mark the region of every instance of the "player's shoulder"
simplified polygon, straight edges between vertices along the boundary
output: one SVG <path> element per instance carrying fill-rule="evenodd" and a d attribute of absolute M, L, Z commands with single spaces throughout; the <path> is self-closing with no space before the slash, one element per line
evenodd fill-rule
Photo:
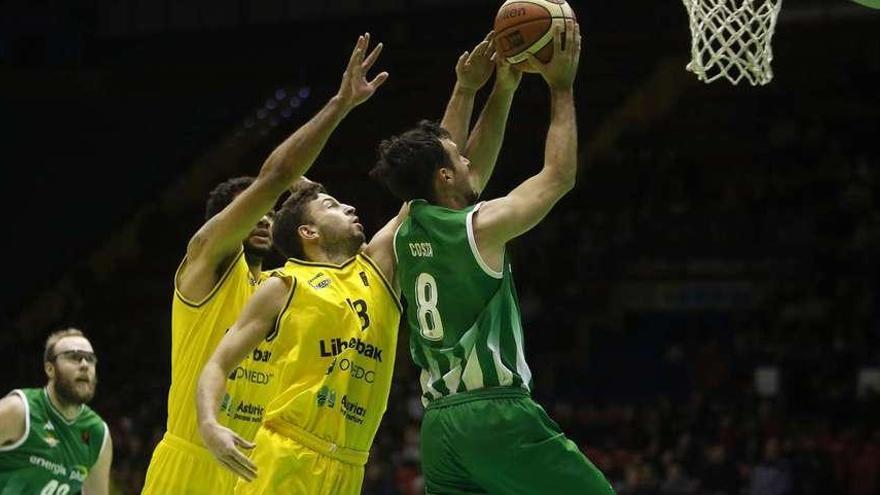
<path fill-rule="evenodd" d="M 288 292 L 295 282 L 296 276 L 293 274 L 281 271 L 275 271 L 265 281 L 261 283 L 258 291 L 264 294 L 271 294 L 284 293 Z"/>
<path fill-rule="evenodd" d="M 0 399 L 0 414 L 6 415 L 25 414 L 28 408 L 28 397 L 25 393 L 25 389 L 16 389 L 11 391 L 5 396 Z"/>

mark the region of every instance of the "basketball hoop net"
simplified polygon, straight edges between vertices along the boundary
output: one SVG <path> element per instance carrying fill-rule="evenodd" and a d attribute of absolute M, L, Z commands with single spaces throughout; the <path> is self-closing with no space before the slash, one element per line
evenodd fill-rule
<path fill-rule="evenodd" d="M 745 77 L 753 86 L 768 84 L 774 76 L 771 67 L 773 57 L 771 42 L 783 0 L 683 0 L 689 16 L 692 37 L 691 60 L 686 69 L 695 73 L 699 80 L 710 83 L 723 77 L 735 85 Z"/>

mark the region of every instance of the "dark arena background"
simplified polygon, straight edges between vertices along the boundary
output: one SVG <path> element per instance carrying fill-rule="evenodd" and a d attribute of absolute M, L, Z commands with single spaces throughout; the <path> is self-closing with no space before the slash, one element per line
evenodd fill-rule
<path fill-rule="evenodd" d="M 622 494 L 880 495 L 880 292 L 877 257 L 880 239 L 880 12 L 843 0 L 785 0 L 773 46 L 775 79 L 767 86 L 704 84 L 684 70 L 689 54 L 688 18 L 680 2 L 571 0 L 585 38 L 576 89 L 581 156 L 578 185 L 537 228 L 511 244 L 536 398 Z M 370 234 L 400 207 L 368 177 L 378 141 L 425 118 L 439 119 L 455 80 L 454 61 L 488 32 L 500 2 L 480 0 L 0 0 L 0 154 L 5 259 L 0 340 L 1 392 L 44 384 L 41 360 L 43 341 L 50 330 L 77 325 L 89 334 L 100 358 L 95 408 L 110 425 L 116 449 L 112 475 L 115 494 L 139 494 L 152 449 L 164 431 L 166 391 L 169 384 L 172 275 L 202 218 L 206 193 L 225 177 L 256 174 L 269 151 L 316 112 L 335 91 L 354 41 L 365 30 L 386 47 L 374 70 L 388 70 L 389 81 L 340 125 L 309 174 L 356 207 Z M 408 332 L 402 328 L 395 385 L 365 473 L 365 495 L 424 494 L 419 468 L 419 381 L 406 353 Z M 547 92 L 538 75 L 526 75 L 515 99 L 504 147 L 485 198 L 500 196 L 541 168 L 549 109 Z"/>

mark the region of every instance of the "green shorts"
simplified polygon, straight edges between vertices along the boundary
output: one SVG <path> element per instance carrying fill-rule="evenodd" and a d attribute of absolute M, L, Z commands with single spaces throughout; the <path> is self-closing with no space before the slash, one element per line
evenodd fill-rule
<path fill-rule="evenodd" d="M 574 443 L 565 437 L 556 423 L 550 419 L 542 407 L 533 401 L 524 389 L 507 387 L 478 390 L 440 399 L 429 404 L 423 419 L 421 431 L 422 468 L 428 495 L 474 494 L 522 495 L 599 495 L 614 494 L 612 487 L 601 472 L 582 454 Z"/>

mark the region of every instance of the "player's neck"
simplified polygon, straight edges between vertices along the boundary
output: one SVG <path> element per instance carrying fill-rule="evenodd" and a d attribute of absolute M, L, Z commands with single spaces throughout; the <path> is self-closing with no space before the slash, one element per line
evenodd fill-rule
<path fill-rule="evenodd" d="M 251 275 L 253 280 L 259 280 L 262 269 L 262 257 L 258 257 L 249 255 L 245 251 L 245 261 L 247 264 Z"/>
<path fill-rule="evenodd" d="M 72 421 L 78 416 L 82 408 L 82 404 L 64 402 L 57 394 L 53 384 L 49 384 L 46 388 L 48 397 L 50 401 L 57 411 L 61 413 L 64 418 Z"/>
<path fill-rule="evenodd" d="M 451 209 L 461 209 L 470 206 L 465 198 L 453 193 L 455 191 L 447 190 L 445 191 L 437 191 L 435 205 Z"/>
<path fill-rule="evenodd" d="M 323 263 L 339 265 L 350 259 L 358 253 L 340 250 L 335 250 L 315 249 L 313 250 L 307 250 L 306 254 L 308 261 L 319 263 Z"/>

